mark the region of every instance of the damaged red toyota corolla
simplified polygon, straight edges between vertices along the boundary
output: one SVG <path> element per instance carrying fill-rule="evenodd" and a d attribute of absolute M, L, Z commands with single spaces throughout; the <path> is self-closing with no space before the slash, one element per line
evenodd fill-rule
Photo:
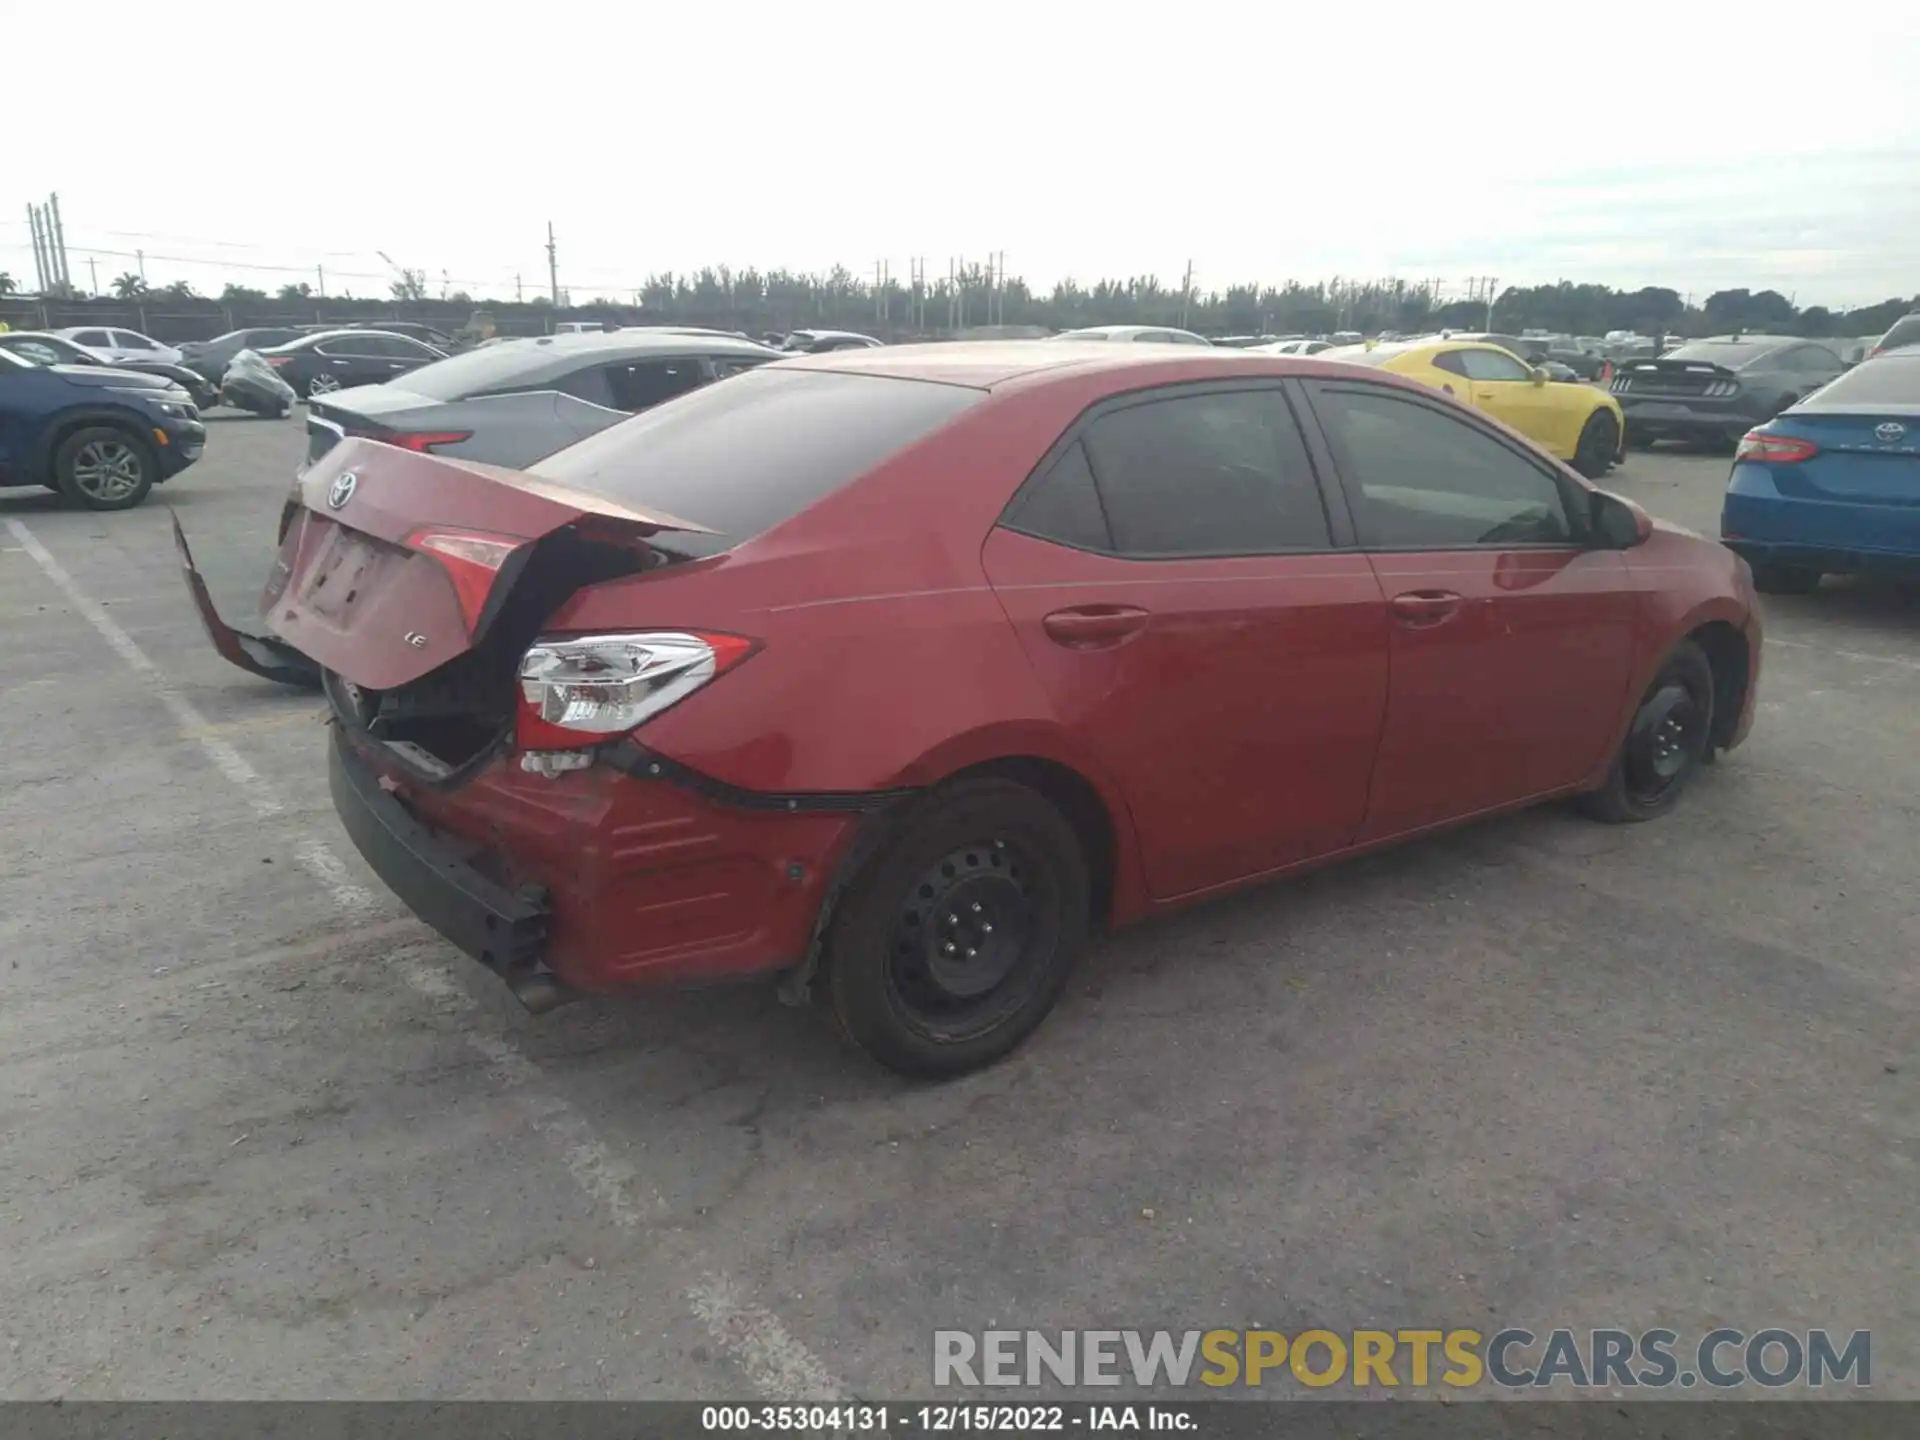
<path fill-rule="evenodd" d="M 688 395 L 516 473 L 355 441 L 336 447 L 308 472 L 266 609 L 278 635 L 323 665 L 333 713 L 332 793 L 349 834 L 375 871 L 423 918 L 541 1010 L 571 994 L 769 973 L 794 1000 L 818 983 L 850 1036 L 888 1066 L 914 1074 L 958 1074 L 1007 1053 L 1049 1012 L 1089 930 L 1492 811 L 1570 794 L 1610 821 L 1660 815 L 1713 752 L 1739 744 L 1751 720 L 1762 638 L 1747 569 L 1730 553 L 1600 492 L 1488 419 L 1375 370 L 1235 353 L 1047 344 L 882 348 L 779 363 Z"/>

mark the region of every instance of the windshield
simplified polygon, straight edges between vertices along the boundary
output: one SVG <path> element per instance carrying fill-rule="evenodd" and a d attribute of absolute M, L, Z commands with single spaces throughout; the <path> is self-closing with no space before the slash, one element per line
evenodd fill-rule
<path fill-rule="evenodd" d="M 1802 408 L 1853 408 L 1887 406 L 1920 407 L 1920 347 L 1867 361 L 1846 372 L 1822 388 L 1802 404 Z"/>
<path fill-rule="evenodd" d="M 1920 346 L 1920 314 L 1903 318 L 1895 323 L 1879 343 L 1880 347 L 1887 350 L 1912 346 Z"/>
<path fill-rule="evenodd" d="M 682 396 L 600 432 L 535 464 L 528 473 L 705 525 L 719 534 L 663 536 L 651 543 L 677 554 L 714 554 L 789 519 L 986 398 L 982 390 L 923 381 L 819 371 L 755 369 Z"/>

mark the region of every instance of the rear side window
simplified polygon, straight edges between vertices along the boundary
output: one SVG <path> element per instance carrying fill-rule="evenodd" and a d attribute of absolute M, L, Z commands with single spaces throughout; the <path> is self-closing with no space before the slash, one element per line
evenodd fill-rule
<path fill-rule="evenodd" d="M 622 362 L 605 367 L 603 372 L 614 408 L 630 412 L 643 411 L 699 387 L 708 380 L 700 360 L 688 358 Z"/>
<path fill-rule="evenodd" d="M 78 331 L 71 337 L 76 343 L 86 346 L 109 347 L 110 343 L 105 331 L 98 330 Z"/>
<path fill-rule="evenodd" d="M 1083 444 L 1076 441 L 1035 484 L 1025 490 L 1007 516 L 1008 527 L 1039 538 L 1079 549 L 1111 551 L 1114 544 Z"/>
<path fill-rule="evenodd" d="M 1193 393 L 1134 405 L 1098 417 L 1083 437 L 1116 551 L 1141 557 L 1253 554 L 1329 548 L 1328 522 L 1304 446 L 1284 395 L 1274 390 Z"/>
<path fill-rule="evenodd" d="M 1530 373 L 1527 367 L 1511 354 L 1489 349 L 1469 349 L 1458 352 L 1459 359 L 1466 375 L 1476 380 L 1492 382 L 1518 382 L 1530 380 Z"/>
<path fill-rule="evenodd" d="M 713 554 L 784 522 L 962 414 L 987 396 L 985 391 L 924 381 L 765 367 L 692 392 L 608 428 L 537 463 L 530 473 L 642 508 L 655 509 L 708 527 L 719 534 L 663 536 L 659 544 L 683 554 Z"/>

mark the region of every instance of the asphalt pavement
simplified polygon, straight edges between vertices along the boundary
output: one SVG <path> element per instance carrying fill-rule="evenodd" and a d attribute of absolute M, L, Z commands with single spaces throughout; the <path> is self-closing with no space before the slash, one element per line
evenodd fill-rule
<path fill-rule="evenodd" d="M 223 606 L 250 614 L 302 428 L 214 414 L 207 459 L 129 514 L 78 514 L 39 492 L 0 492 L 0 1322 L 0 1398 L 926 1396 L 935 1328 L 1505 1326 L 1872 1329 L 1875 1393 L 1920 1397 L 1915 1188 L 1920 1159 L 1915 819 L 1920 810 L 1920 602 L 1853 585 L 1773 602 L 1756 732 L 1662 823 L 1611 829 L 1550 806 L 1207 907 L 1100 943 L 1056 1016 L 1008 1063 L 957 1084 L 911 1087 L 865 1063 L 824 1022 L 755 988 L 588 1003 L 535 1020 L 415 921 L 367 874 L 330 811 L 318 703 L 229 669 L 196 629 L 166 528 L 173 505 Z M 1661 515 L 1713 534 L 1725 459 L 1636 451 L 1610 483 Z"/>

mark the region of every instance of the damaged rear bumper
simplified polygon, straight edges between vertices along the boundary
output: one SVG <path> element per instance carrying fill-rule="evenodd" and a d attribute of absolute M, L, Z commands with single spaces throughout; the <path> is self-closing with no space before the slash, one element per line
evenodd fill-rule
<path fill-rule="evenodd" d="M 241 632 L 227 625 L 220 617 L 203 578 L 198 573 L 178 517 L 171 519 L 175 543 L 198 618 L 217 652 L 235 666 L 266 679 L 296 687 L 317 690 L 321 684 L 321 670 L 318 664 L 300 651 L 272 637 Z"/>
<path fill-rule="evenodd" d="M 515 890 L 502 886 L 468 863 L 463 847 L 425 826 L 382 786 L 378 772 L 356 753 L 346 733 L 335 724 L 329 748 L 329 787 L 338 816 L 357 850 L 398 899 L 444 938 L 500 976 L 527 1009 L 538 1014 L 574 998 L 543 963 L 552 916 L 546 897 L 531 886 Z"/>

